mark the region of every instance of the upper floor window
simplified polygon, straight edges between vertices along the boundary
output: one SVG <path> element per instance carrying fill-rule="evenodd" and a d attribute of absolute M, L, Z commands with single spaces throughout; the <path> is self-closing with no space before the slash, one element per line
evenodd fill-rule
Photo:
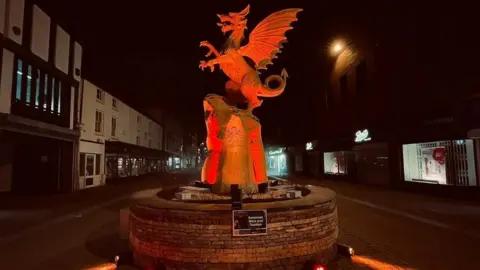
<path fill-rule="evenodd" d="M 95 116 L 95 133 L 103 134 L 103 112 L 97 110 Z"/>
<path fill-rule="evenodd" d="M 117 120 L 116 118 L 112 118 L 112 125 L 111 132 L 111 136 L 115 138 L 117 133 Z"/>
<path fill-rule="evenodd" d="M 103 103 L 105 98 L 104 92 L 102 90 L 98 89 L 96 91 L 96 100 Z"/>
<path fill-rule="evenodd" d="M 147 139 L 147 132 L 145 132 L 144 137 L 146 141 Z"/>
<path fill-rule="evenodd" d="M 148 147 L 151 148 L 152 147 L 151 144 L 151 140 L 149 140 L 148 143 Z"/>
<path fill-rule="evenodd" d="M 141 117 L 139 114 L 137 117 L 137 123 L 140 124 L 141 124 Z"/>
<path fill-rule="evenodd" d="M 136 144 L 139 145 L 140 145 L 140 136 L 137 136 L 136 139 Z"/>
<path fill-rule="evenodd" d="M 148 131 L 150 135 L 152 132 L 152 123 L 150 120 L 149 125 L 149 130 Z"/>
<path fill-rule="evenodd" d="M 42 110 L 59 116 L 62 112 L 62 101 L 63 97 L 61 81 L 45 72 L 42 70 L 38 69 L 19 58 L 16 58 L 16 68 L 14 84 L 15 102 L 21 103 L 27 106 Z"/>
<path fill-rule="evenodd" d="M 118 109 L 117 106 L 117 101 L 114 97 L 112 100 L 112 108 L 116 110 Z"/>

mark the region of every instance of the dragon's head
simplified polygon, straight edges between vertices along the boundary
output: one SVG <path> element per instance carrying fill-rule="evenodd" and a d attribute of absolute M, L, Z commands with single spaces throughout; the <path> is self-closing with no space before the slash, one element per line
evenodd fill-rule
<path fill-rule="evenodd" d="M 240 12 L 236 13 L 232 12 L 228 13 L 228 15 L 218 14 L 217 15 L 220 19 L 220 23 L 217 23 L 218 26 L 221 27 L 221 31 L 225 34 L 232 31 L 231 36 L 233 38 L 239 38 L 243 37 L 244 30 L 247 29 L 247 21 L 246 17 L 249 13 L 250 6 L 248 5 L 245 9 Z"/>

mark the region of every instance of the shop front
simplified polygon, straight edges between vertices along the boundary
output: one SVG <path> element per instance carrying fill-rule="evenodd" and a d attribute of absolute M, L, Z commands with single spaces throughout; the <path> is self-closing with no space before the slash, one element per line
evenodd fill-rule
<path fill-rule="evenodd" d="M 354 175 L 353 158 L 353 153 L 352 149 L 353 145 L 353 141 L 349 138 L 352 136 L 344 136 L 342 137 L 338 137 L 334 140 L 328 141 L 323 141 L 321 147 L 322 151 L 319 157 L 320 159 L 320 166 L 321 164 L 320 173 L 324 176 L 328 178 L 335 178 L 333 179 L 344 178 Z"/>
<path fill-rule="evenodd" d="M 155 173 L 165 171 L 165 154 L 161 151 L 115 141 L 116 142 L 108 141 L 105 144 L 106 160 L 105 158 L 106 176 L 107 180 L 112 179 L 144 175 L 150 173 Z"/>
<path fill-rule="evenodd" d="M 287 161 L 287 156 L 286 147 L 267 147 L 266 151 L 267 167 L 267 172 L 269 176 L 281 176 L 288 175 L 289 173 Z"/>
<path fill-rule="evenodd" d="M 480 193 L 478 171 L 478 155 L 480 151 L 479 137 L 475 132 L 476 118 L 461 105 L 449 113 L 445 113 L 439 116 L 429 117 L 398 132 L 400 139 L 402 174 L 400 181 L 405 189 L 461 198 L 476 197 L 480 198 Z"/>

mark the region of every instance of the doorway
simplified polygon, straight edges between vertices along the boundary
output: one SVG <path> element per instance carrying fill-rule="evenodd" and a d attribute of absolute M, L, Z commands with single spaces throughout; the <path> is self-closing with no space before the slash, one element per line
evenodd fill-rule
<path fill-rule="evenodd" d="M 95 155 L 93 154 L 86 154 L 85 171 L 85 187 L 88 187 L 93 186 L 94 182 L 95 162 Z"/>

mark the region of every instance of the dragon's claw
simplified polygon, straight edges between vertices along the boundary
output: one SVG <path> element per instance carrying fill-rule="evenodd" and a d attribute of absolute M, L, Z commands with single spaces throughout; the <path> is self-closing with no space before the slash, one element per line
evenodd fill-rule
<path fill-rule="evenodd" d="M 204 60 L 200 61 L 199 68 L 201 68 L 203 70 L 208 67 L 210 68 L 211 72 L 213 72 L 215 68 L 214 63 L 213 63 L 209 61 L 202 61 Z"/>

